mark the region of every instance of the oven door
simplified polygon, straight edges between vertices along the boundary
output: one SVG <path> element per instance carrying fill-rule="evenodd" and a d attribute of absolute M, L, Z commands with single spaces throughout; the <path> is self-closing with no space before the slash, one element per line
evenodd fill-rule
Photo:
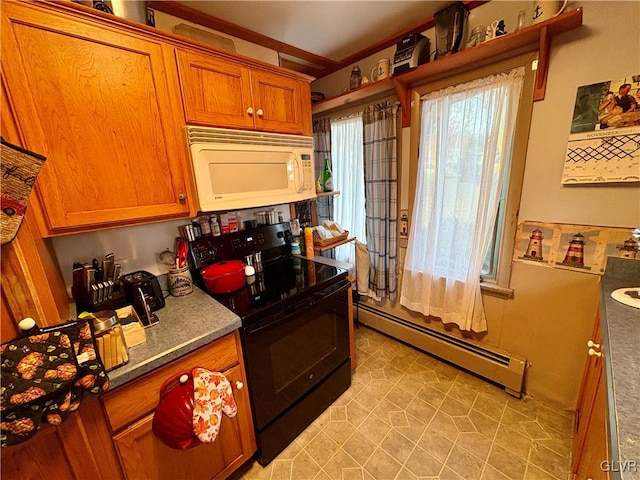
<path fill-rule="evenodd" d="M 322 381 L 349 359 L 348 281 L 344 278 L 341 282 L 309 295 L 291 305 L 243 330 L 243 350 L 255 420 L 256 428 L 260 430 Z"/>

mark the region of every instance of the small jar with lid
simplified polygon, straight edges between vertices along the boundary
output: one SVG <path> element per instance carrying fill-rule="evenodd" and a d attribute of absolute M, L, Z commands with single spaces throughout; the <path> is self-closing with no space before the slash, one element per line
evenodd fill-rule
<path fill-rule="evenodd" d="M 349 89 L 350 90 L 352 90 L 358 88 L 361 84 L 362 80 L 362 76 L 361 71 L 357 65 L 352 69 L 352 71 L 350 76 Z"/>
<path fill-rule="evenodd" d="M 118 318 L 116 312 L 112 310 L 107 310 L 96 312 L 91 314 L 95 341 L 98 353 L 107 372 L 127 363 L 128 363 L 129 357 L 128 351 L 121 324 L 118 322 Z"/>
<path fill-rule="evenodd" d="M 473 29 L 466 44 L 467 48 L 473 47 L 479 45 L 485 41 L 486 37 L 486 27 L 482 26 L 478 26 Z"/>

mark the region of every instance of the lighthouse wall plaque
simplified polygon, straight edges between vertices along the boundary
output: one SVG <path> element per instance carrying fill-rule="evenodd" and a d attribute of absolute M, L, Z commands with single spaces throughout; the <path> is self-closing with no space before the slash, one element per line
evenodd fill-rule
<path fill-rule="evenodd" d="M 538 265 L 550 268 L 566 269 L 584 273 L 597 274 L 603 274 L 606 266 L 607 257 L 611 256 L 629 258 L 640 258 L 640 245 L 636 245 L 631 237 L 632 228 L 621 228 L 524 221 L 518 225 L 513 261 Z"/>

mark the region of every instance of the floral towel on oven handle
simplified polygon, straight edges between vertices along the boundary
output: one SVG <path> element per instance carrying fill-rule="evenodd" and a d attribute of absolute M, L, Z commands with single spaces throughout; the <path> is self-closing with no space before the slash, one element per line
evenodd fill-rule
<path fill-rule="evenodd" d="M 101 361 L 97 355 L 89 321 L 78 321 L 43 329 L 36 334 L 18 338 L 0 346 L 1 381 L 0 396 L 0 445 L 4 447 L 23 442 L 35 435 L 42 420 L 52 424 L 59 424 L 78 408 L 84 391 L 94 395 L 101 393 L 108 388 L 108 379 Z"/>
<path fill-rule="evenodd" d="M 219 432 L 222 414 L 223 411 L 228 417 L 234 417 L 237 412 L 237 405 L 233 396 L 231 385 L 223 373 L 209 371 L 203 368 L 197 367 L 192 370 L 194 389 L 193 431 L 201 442 L 211 442 L 215 441 Z"/>

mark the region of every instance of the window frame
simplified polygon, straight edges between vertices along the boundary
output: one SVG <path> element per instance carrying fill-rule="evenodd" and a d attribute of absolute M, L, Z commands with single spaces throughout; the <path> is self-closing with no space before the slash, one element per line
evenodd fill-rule
<path fill-rule="evenodd" d="M 538 57 L 538 51 L 533 51 L 511 58 L 483 65 L 458 74 L 425 82 L 412 90 L 411 132 L 409 162 L 409 218 L 413 218 L 413 206 L 415 198 L 419 154 L 418 150 L 419 146 L 421 127 L 420 97 L 430 92 L 524 66 L 525 74 L 523 87 L 518 109 L 507 187 L 501 194 L 501 203 L 505 201 L 501 229 L 496 239 L 498 246 L 496 270 L 494 276 L 481 276 L 479 281 L 483 292 L 505 298 L 513 297 L 513 291 L 509 288 L 519 211 L 533 105 L 533 93 L 536 75 L 535 67 Z"/>

